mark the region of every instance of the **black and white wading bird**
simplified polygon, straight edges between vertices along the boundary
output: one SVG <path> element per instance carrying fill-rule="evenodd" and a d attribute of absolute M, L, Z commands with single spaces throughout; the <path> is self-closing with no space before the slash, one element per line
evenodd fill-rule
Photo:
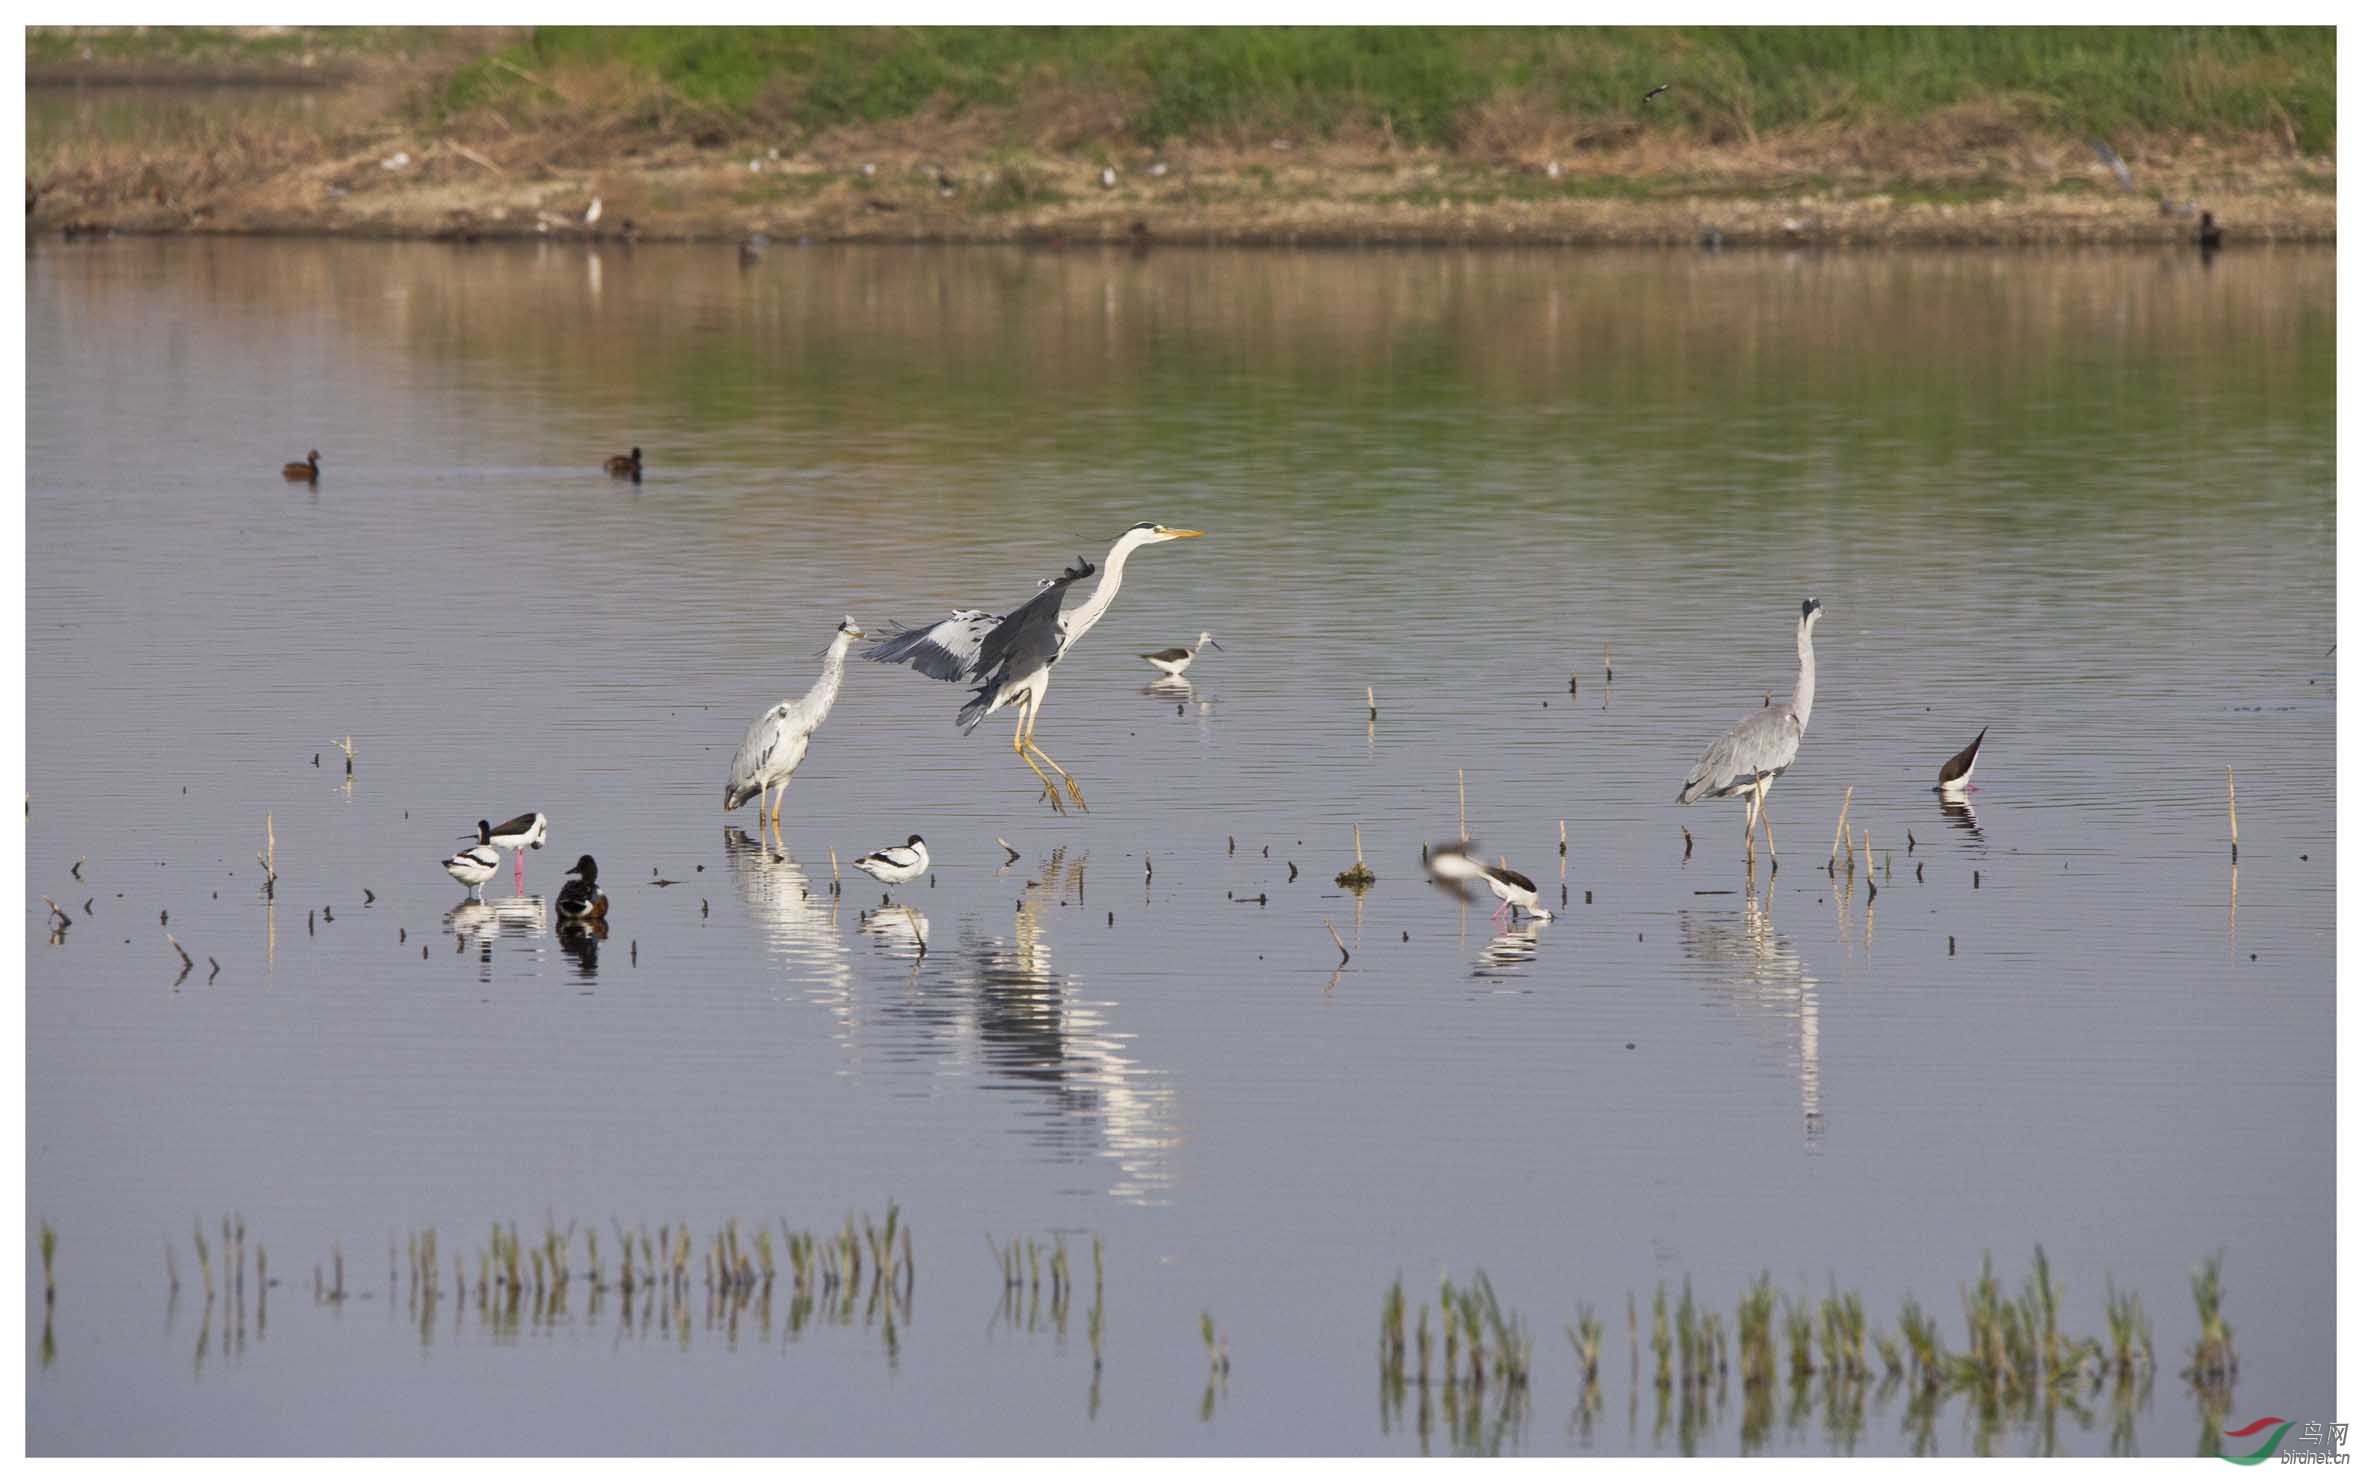
<path fill-rule="evenodd" d="M 597 883 L 598 868 L 594 858 L 585 853 L 567 874 L 571 877 L 560 890 L 556 903 L 557 914 L 562 921 L 604 921 L 608 908 L 608 899 Z"/>
<path fill-rule="evenodd" d="M 854 866 L 889 887 L 901 885 L 923 876 L 930 867 L 930 856 L 922 837 L 913 833 L 904 845 L 889 846 L 853 860 Z"/>
<path fill-rule="evenodd" d="M 1495 920 L 1521 912 L 1541 920 L 1551 920 L 1552 913 L 1538 906 L 1538 891 L 1532 879 L 1503 865 L 1487 865 L 1477 856 L 1473 841 L 1460 841 L 1431 848 L 1427 864 L 1432 875 L 1465 900 L 1469 882 L 1482 881 L 1500 901 L 1492 915 Z"/>
<path fill-rule="evenodd" d="M 1140 657 L 1169 677 L 1178 677 L 1184 674 L 1200 650 L 1209 646 L 1219 651 L 1221 647 L 1208 632 L 1201 632 L 1194 644 L 1141 654 Z"/>
<path fill-rule="evenodd" d="M 885 663 L 905 663 L 934 679 L 977 682 L 971 698 L 958 712 L 958 725 L 970 732 L 986 716 L 1011 703 L 1019 707 L 1013 749 L 1042 782 L 1045 796 L 1060 813 L 1065 808 L 1049 772 L 1055 772 L 1076 805 L 1088 809 L 1078 782 L 1032 740 L 1053 665 L 1102 618 L 1119 590 L 1128 557 L 1142 546 L 1201 536 L 1204 532 L 1143 522 L 1124 532 L 1109 550 L 1099 579 L 1088 598 L 1070 614 L 1061 611 L 1068 587 L 1095 569 L 1081 559 L 1004 619 L 975 610 L 961 610 L 931 627 L 900 628 L 863 652 L 866 658 Z"/>
<path fill-rule="evenodd" d="M 496 875 L 500 857 L 498 851 L 488 843 L 480 842 L 468 847 L 441 862 L 447 873 L 467 888 L 471 899 L 480 899 L 480 887 Z"/>
<path fill-rule="evenodd" d="M 811 736 L 833 708 L 842 685 L 846 655 L 852 641 L 867 636 L 849 614 L 839 625 L 826 651 L 820 680 L 800 699 L 781 702 L 752 722 L 733 760 L 725 787 L 723 810 L 730 812 L 750 800 L 758 801 L 758 817 L 768 801 L 768 824 L 775 830 L 786 785 L 805 757 Z M 766 800 L 765 795 L 776 786 L 777 796 Z"/>
<path fill-rule="evenodd" d="M 1757 709 L 1706 748 L 1675 799 L 1685 806 L 1702 797 L 1742 796 L 1746 805 L 1746 853 L 1752 861 L 1755 824 L 1760 817 L 1776 870 L 1777 854 L 1764 804 L 1770 784 L 1793 764 L 1814 703 L 1815 663 L 1812 633 L 1824 606 L 1818 599 L 1804 599 L 1796 629 L 1799 672 L 1790 700 L 1784 705 Z"/>
<path fill-rule="evenodd" d="M 1989 728 L 1984 728 L 1967 747 L 1946 761 L 1939 770 L 1936 791 L 1950 797 L 1976 790 L 1971 780 L 1982 743 Z"/>
<path fill-rule="evenodd" d="M 539 850 L 546 840 L 548 828 L 546 816 L 537 812 L 517 816 L 497 825 L 480 819 L 476 841 L 511 851 L 518 891 L 522 892 L 522 851 L 528 848 Z"/>

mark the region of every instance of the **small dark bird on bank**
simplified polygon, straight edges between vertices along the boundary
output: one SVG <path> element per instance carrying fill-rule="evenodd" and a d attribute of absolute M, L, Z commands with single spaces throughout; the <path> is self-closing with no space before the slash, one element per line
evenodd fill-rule
<path fill-rule="evenodd" d="M 616 455 L 605 460 L 603 467 L 611 476 L 629 478 L 638 483 L 642 476 L 642 449 L 635 445 L 628 455 Z"/>
<path fill-rule="evenodd" d="M 571 877 L 561 889 L 556 901 L 557 913 L 561 919 L 571 921 L 603 921 L 607 915 L 608 899 L 597 883 L 598 867 L 593 857 L 585 854 L 567 874 Z"/>
<path fill-rule="evenodd" d="M 2201 211 L 2194 241 L 2203 250 L 2211 252 L 2220 248 L 2223 242 L 2223 234 L 2211 211 Z"/>
<path fill-rule="evenodd" d="M 766 234 L 756 233 L 741 241 L 737 250 L 739 266 L 743 269 L 752 267 L 760 261 L 762 250 L 767 244 Z"/>
<path fill-rule="evenodd" d="M 940 196 L 947 197 L 954 195 L 958 188 L 958 181 L 945 170 L 938 168 L 934 177 Z"/>
<path fill-rule="evenodd" d="M 282 470 L 283 479 L 290 482 L 316 483 L 318 479 L 320 453 L 315 449 L 310 451 L 307 461 L 285 463 Z"/>
<path fill-rule="evenodd" d="M 1644 94 L 1641 103 L 1646 105 L 1669 90 L 1670 83 L 1660 83 Z"/>

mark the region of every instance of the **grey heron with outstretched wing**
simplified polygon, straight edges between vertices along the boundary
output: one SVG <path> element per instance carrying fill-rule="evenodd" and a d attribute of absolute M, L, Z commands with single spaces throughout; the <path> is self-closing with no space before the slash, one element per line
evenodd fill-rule
<path fill-rule="evenodd" d="M 826 651 L 821 677 L 803 697 L 774 706 L 751 723 L 736 753 L 725 786 L 724 811 L 732 811 L 750 799 L 758 802 L 758 817 L 768 802 L 770 826 L 775 830 L 786 786 L 808 751 L 810 737 L 833 708 L 842 685 L 846 654 L 853 640 L 867 636 L 849 614 L 840 623 Z M 778 790 L 775 797 L 764 797 L 774 787 Z"/>
<path fill-rule="evenodd" d="M 932 626 L 901 628 L 864 651 L 864 657 L 884 663 L 904 663 L 937 680 L 976 682 L 970 700 L 959 710 L 958 725 L 970 732 L 985 716 L 1014 703 L 1020 710 L 1012 747 L 1039 779 L 1053 808 L 1064 811 L 1053 771 L 1078 807 L 1088 808 L 1075 778 L 1034 743 L 1033 735 L 1051 670 L 1073 644 L 1098 623 L 1118 592 L 1130 554 L 1146 545 L 1200 536 L 1204 532 L 1143 522 L 1124 532 L 1111 547 L 1101 569 L 1084 560 L 1044 583 L 1035 596 L 1003 618 L 975 610 L 960 610 Z M 1062 609 L 1069 587 L 1095 570 L 1101 573 L 1089 596 L 1070 613 Z"/>
<path fill-rule="evenodd" d="M 1765 806 L 1770 783 L 1792 766 L 1811 715 L 1815 690 L 1815 662 L 1812 633 L 1824 606 L 1818 599 L 1804 599 L 1795 631 L 1799 670 L 1792 696 L 1784 706 L 1768 706 L 1753 712 L 1706 748 L 1675 799 L 1685 806 L 1702 797 L 1742 796 L 1746 804 L 1746 851 L 1751 861 L 1755 824 L 1760 817 L 1776 870 L 1777 856 Z"/>

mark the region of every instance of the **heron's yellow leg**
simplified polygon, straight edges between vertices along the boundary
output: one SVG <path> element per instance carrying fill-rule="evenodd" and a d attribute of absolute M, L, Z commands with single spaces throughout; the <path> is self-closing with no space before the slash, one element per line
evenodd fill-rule
<path fill-rule="evenodd" d="M 1760 819 L 1765 836 L 1767 849 L 1776 862 L 1776 847 L 1768 815 L 1768 792 L 1772 779 L 1760 776 L 1756 784 L 1754 809 Z"/>
<path fill-rule="evenodd" d="M 1754 855 L 1753 836 L 1756 822 L 1758 801 L 1755 792 L 1751 789 L 1742 795 L 1745 811 L 1745 833 L 1744 840 L 1747 857 L 1751 861 Z"/>
<path fill-rule="evenodd" d="M 1057 812 L 1064 812 L 1064 807 L 1055 784 L 1029 754 L 1027 743 L 1027 725 L 1030 719 L 1030 712 L 1021 712 L 1017 728 L 1013 734 L 1013 748 L 1020 759 L 1033 771 L 1043 784 L 1044 796 L 1048 798 Z"/>
<path fill-rule="evenodd" d="M 1029 753 L 1048 765 L 1064 782 L 1074 802 L 1087 813 L 1088 807 L 1078 783 L 1071 774 L 1034 743 L 1029 726 L 1024 739 L 1024 745 Z"/>

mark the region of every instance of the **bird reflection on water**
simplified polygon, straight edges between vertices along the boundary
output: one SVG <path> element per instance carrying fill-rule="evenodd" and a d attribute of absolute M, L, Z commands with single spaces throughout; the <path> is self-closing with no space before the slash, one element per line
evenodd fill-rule
<path fill-rule="evenodd" d="M 730 825 L 722 830 L 725 863 L 742 906 L 766 940 L 772 957 L 789 969 L 789 983 L 806 988 L 812 999 L 830 1009 L 842 1032 L 849 1030 L 853 1015 L 849 953 L 838 930 L 838 898 L 830 895 L 826 883 L 815 883 L 792 857 Z"/>
<path fill-rule="evenodd" d="M 535 894 L 485 900 L 464 900 L 445 914 L 444 927 L 456 940 L 462 953 L 473 949 L 478 959 L 480 980 L 489 981 L 495 942 L 529 942 L 545 936 L 548 918 L 544 898 Z"/>
<path fill-rule="evenodd" d="M 574 964 L 577 976 L 586 981 L 595 979 L 598 969 L 599 946 L 609 935 L 605 920 L 569 920 L 561 923 L 557 932 L 558 946 Z"/>
<path fill-rule="evenodd" d="M 1714 974 L 1715 988 L 1727 994 L 1748 1028 L 1776 1027 L 1782 1031 L 1795 1063 L 1806 1147 L 1816 1150 L 1825 1124 L 1820 1090 L 1818 983 L 1790 940 L 1772 926 L 1770 891 L 1759 899 L 1750 875 L 1743 908 L 1735 921 L 1728 912 L 1682 911 L 1680 917 L 1684 956 L 1693 962 L 1736 968 L 1736 972 Z"/>
<path fill-rule="evenodd" d="M 1482 979 L 1515 979 L 1523 976 L 1519 971 L 1536 960 L 1545 920 L 1528 918 L 1519 925 L 1511 927 L 1490 939 L 1479 952 L 1472 976 Z"/>
<path fill-rule="evenodd" d="M 1082 998 L 1077 979 L 1054 970 L 1047 934 L 1050 913 L 1063 902 L 1081 903 L 1086 855 L 1068 861 L 1061 846 L 1030 876 L 1007 939 L 967 937 L 957 955 L 956 986 L 968 1010 L 962 1033 L 971 1028 L 982 1055 L 988 1090 L 1016 1090 L 1046 1098 L 1052 1115 L 1027 1117 L 1026 1133 L 1062 1161 L 1109 1158 L 1119 1171 L 1108 1191 L 1117 1198 L 1154 1202 L 1172 1178 L 1166 1160 L 1179 1139 L 1172 1125 L 1173 1093 L 1123 1053 L 1124 1037 L 1110 1031 L 1101 1005 Z"/>

